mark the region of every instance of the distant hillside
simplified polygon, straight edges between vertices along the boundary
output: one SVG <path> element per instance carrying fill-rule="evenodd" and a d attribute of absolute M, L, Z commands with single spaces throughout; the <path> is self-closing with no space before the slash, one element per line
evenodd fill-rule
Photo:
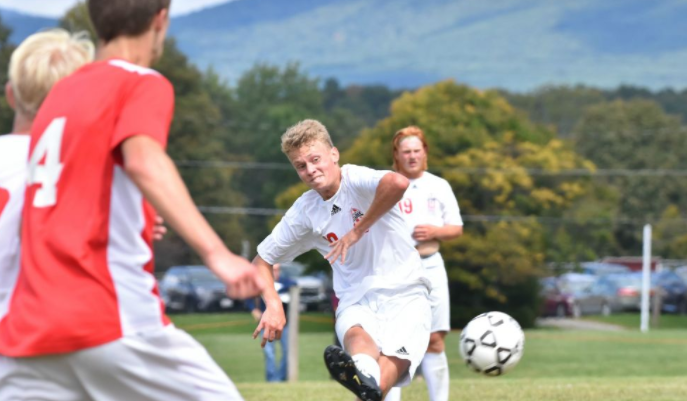
<path fill-rule="evenodd" d="M 20 42 L 29 35 L 47 27 L 53 27 L 57 25 L 57 20 L 53 19 L 34 16 L 24 14 L 5 9 L 0 8 L 0 14 L 3 24 L 12 28 L 12 33 L 9 40 L 15 44 Z"/>
<path fill-rule="evenodd" d="M 173 19 L 171 30 L 183 51 L 201 67 L 213 66 L 220 74 L 232 81 L 257 62 L 280 64 L 296 60 L 308 71 L 316 76 L 337 78 L 344 83 L 379 83 L 395 87 L 413 87 L 451 77 L 479 88 L 499 87 L 514 91 L 525 91 L 548 84 L 583 84 L 605 88 L 627 84 L 657 89 L 668 87 L 681 89 L 687 87 L 687 45 L 686 0 L 498 0 L 483 1 L 461 0 L 238 0 Z M 2 10 L 3 19 L 18 30 L 13 37 L 21 37 L 34 22 L 19 22 Z"/>

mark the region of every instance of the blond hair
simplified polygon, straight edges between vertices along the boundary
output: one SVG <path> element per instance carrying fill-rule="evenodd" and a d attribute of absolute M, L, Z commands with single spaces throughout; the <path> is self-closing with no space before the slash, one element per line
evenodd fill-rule
<path fill-rule="evenodd" d="M 281 144 L 282 152 L 287 155 L 294 150 L 298 150 L 302 147 L 318 141 L 324 144 L 330 148 L 334 146 L 327 130 L 323 124 L 316 120 L 308 119 L 298 123 L 289 128 L 281 137 Z"/>
<path fill-rule="evenodd" d="M 62 29 L 52 29 L 31 35 L 22 42 L 11 55 L 9 70 L 9 79 L 16 103 L 16 111 L 29 118 L 33 119 L 53 85 L 85 64 L 92 61 L 94 57 L 94 44 L 88 39 L 88 35 L 85 31 L 73 35 Z"/>

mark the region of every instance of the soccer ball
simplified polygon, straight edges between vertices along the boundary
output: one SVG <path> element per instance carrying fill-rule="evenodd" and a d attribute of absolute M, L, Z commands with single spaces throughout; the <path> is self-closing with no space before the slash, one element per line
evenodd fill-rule
<path fill-rule="evenodd" d="M 473 318 L 462 331 L 459 346 L 459 351 L 467 366 L 476 372 L 489 376 L 498 376 L 504 374 L 517 365 L 523 355 L 524 347 L 524 334 L 519 324 L 510 316 L 501 312 L 488 312 Z"/>

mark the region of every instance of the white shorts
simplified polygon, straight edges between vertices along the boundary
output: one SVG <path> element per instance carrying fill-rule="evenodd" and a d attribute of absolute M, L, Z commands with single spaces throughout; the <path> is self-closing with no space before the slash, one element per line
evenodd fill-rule
<path fill-rule="evenodd" d="M 214 362 L 205 349 L 188 334 L 170 325 L 163 329 L 126 337 L 104 345 L 66 354 L 24 358 L 9 358 L 0 356 L 0 401 L 38 400 L 71 401 L 120 401 L 124 400 L 149 401 L 188 401 L 192 400 L 213 401 L 241 401 L 242 397 L 234 385 L 221 368 Z"/>
<path fill-rule="evenodd" d="M 450 331 L 450 298 L 447 274 L 442 257 L 438 252 L 433 255 L 422 260 L 426 275 L 431 284 L 431 290 L 429 298 L 432 311 L 432 317 L 431 332 Z"/>
<path fill-rule="evenodd" d="M 360 326 L 370 335 L 383 355 L 409 360 L 411 364 L 408 372 L 402 374 L 395 386 L 402 387 L 410 384 L 415 371 L 424 357 L 429 341 L 431 319 L 427 288 L 422 285 L 415 285 L 401 292 L 397 290 L 376 290 L 367 294 L 357 303 L 337 312 L 335 329 L 341 344 L 345 344 L 344 337 L 347 331 L 353 327 Z"/>

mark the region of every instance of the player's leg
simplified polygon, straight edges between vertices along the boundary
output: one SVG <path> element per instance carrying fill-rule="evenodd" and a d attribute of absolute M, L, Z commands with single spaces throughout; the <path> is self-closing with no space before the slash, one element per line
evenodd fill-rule
<path fill-rule="evenodd" d="M 276 342 L 268 342 L 264 345 L 263 351 L 265 358 L 265 373 L 267 382 L 272 382 L 279 381 L 279 374 L 277 369 L 276 352 Z"/>
<path fill-rule="evenodd" d="M 282 353 L 281 359 L 278 370 L 280 379 L 282 381 L 286 381 L 288 378 L 288 360 L 289 352 L 288 348 L 289 336 L 289 328 L 288 323 L 283 329 L 281 338 L 279 341 L 281 345 L 281 349 Z"/>
<path fill-rule="evenodd" d="M 381 351 L 380 364 L 382 371 L 382 389 L 387 392 L 393 387 L 403 387 L 410 384 L 416 370 L 423 358 L 429 343 L 431 320 L 431 309 L 427 296 L 427 289 L 421 285 L 402 292 L 396 292 L 383 302 L 379 313 L 380 319 L 384 321 L 379 340 Z M 395 393 L 400 390 L 392 390 L 392 398 Z"/>
<path fill-rule="evenodd" d="M 401 399 L 401 388 L 399 387 L 393 387 L 389 390 L 384 398 L 384 401 L 400 401 Z"/>
<path fill-rule="evenodd" d="M 0 356 L 0 400 L 4 401 L 27 400 L 61 401 L 91 401 L 91 399 L 80 384 L 78 378 L 71 369 L 64 356 L 57 356 L 22 358 L 9 358 Z"/>
<path fill-rule="evenodd" d="M 344 350 L 332 344 L 325 351 L 325 363 L 332 377 L 363 400 L 381 401 L 382 394 L 379 386 L 381 371 L 378 363 L 379 351 L 374 338 L 374 334 L 378 324 L 374 312 L 366 305 L 356 304 L 338 312 L 336 323 L 336 331 L 344 346 Z"/>
<path fill-rule="evenodd" d="M 448 401 L 449 393 L 449 372 L 448 363 L 445 351 L 445 338 L 450 329 L 450 299 L 446 272 L 443 265 L 427 269 L 427 274 L 432 284 L 432 290 L 429 297 L 432 310 L 432 322 L 430 340 L 427 352 L 421 364 L 423 374 L 427 387 L 430 401 Z"/>
<path fill-rule="evenodd" d="M 448 363 L 445 351 L 445 337 L 447 332 L 441 331 L 431 333 L 430 338 L 430 343 L 426 354 L 421 363 L 422 370 L 427 386 L 430 401 L 448 401 L 449 387 L 449 378 Z"/>
<path fill-rule="evenodd" d="M 409 360 L 386 356 L 387 355 L 380 355 L 379 362 L 381 373 L 381 381 L 380 386 L 384 395 L 388 395 L 389 391 L 398 387 L 393 387 L 399 380 L 409 370 L 411 363 Z"/>
<path fill-rule="evenodd" d="M 186 333 L 173 327 L 168 327 L 161 330 L 124 337 L 117 341 L 101 346 L 77 352 L 72 355 L 72 365 L 82 384 L 92 399 L 100 401 L 130 400 L 145 401 L 243 401 L 234 385 L 224 372 L 212 359 L 205 349 Z"/>

